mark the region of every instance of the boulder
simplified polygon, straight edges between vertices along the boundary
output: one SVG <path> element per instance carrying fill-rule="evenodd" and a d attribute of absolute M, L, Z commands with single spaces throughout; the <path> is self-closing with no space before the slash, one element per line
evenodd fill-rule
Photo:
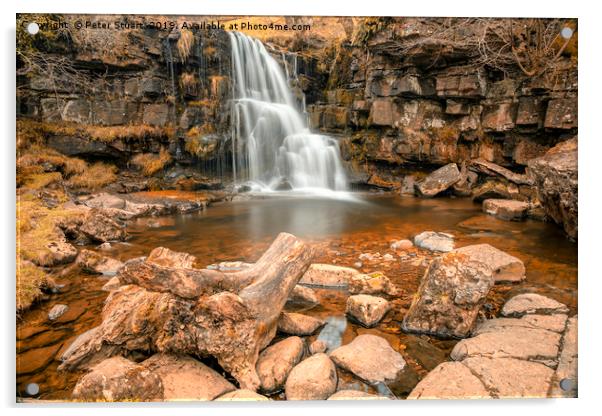
<path fill-rule="evenodd" d="M 307 285 L 331 287 L 343 287 L 347 286 L 351 277 L 360 273 L 355 269 L 341 266 L 337 266 L 326 264 L 312 264 L 304 274 L 299 283 Z"/>
<path fill-rule="evenodd" d="M 357 274 L 351 277 L 349 281 L 349 285 L 348 289 L 350 294 L 364 294 L 387 295 L 396 296 L 400 294 L 400 292 L 390 280 L 383 274 L 379 272 L 367 274 Z"/>
<path fill-rule="evenodd" d="M 524 264 L 521 260 L 502 251 L 488 244 L 479 244 L 462 247 L 453 251 L 465 255 L 475 260 L 489 265 L 493 271 L 493 276 L 496 283 L 507 282 L 519 282 L 525 279 L 525 268 Z"/>
<path fill-rule="evenodd" d="M 417 293 L 403 321 L 402 327 L 405 331 L 428 334 L 444 337 L 462 338 L 468 336 L 475 326 L 479 310 L 494 283 L 493 273 L 489 266 L 467 255 L 451 252 L 434 259 L 426 270 Z"/>
<path fill-rule="evenodd" d="M 141 363 L 142 366 L 151 371 L 152 376 L 159 376 L 162 382 L 163 390 L 163 399 L 169 401 L 204 401 L 211 400 L 228 392 L 232 391 L 236 388 L 223 377 L 215 371 L 202 363 L 188 356 L 180 355 L 181 356 L 160 353 L 154 355 Z"/>
<path fill-rule="evenodd" d="M 101 255 L 91 250 L 82 249 L 76 259 L 76 262 L 85 272 L 110 276 L 115 276 L 118 271 L 123 265 L 121 261 Z"/>
<path fill-rule="evenodd" d="M 491 394 L 486 388 L 481 380 L 471 372 L 469 368 L 458 362 L 446 362 L 439 365 L 418 383 L 407 398 L 408 400 L 417 399 L 477 399 L 492 398 Z"/>
<path fill-rule="evenodd" d="M 73 262 L 76 258 L 78 252 L 74 246 L 64 241 L 52 241 L 46 245 L 47 251 L 42 254 L 39 259 L 35 260 L 39 265 L 50 266 L 54 266 Z"/>
<path fill-rule="evenodd" d="M 386 339 L 375 335 L 367 334 L 362 334 L 357 337 L 350 343 L 336 349 L 329 355 L 337 366 L 352 373 L 361 379 L 369 383 L 389 382 L 395 380 L 406 365 L 405 361 L 401 355 L 391 347 Z"/>
<path fill-rule="evenodd" d="M 52 307 L 48 313 L 48 318 L 50 321 L 54 321 L 59 318 L 65 313 L 66 313 L 69 308 L 67 305 L 61 304 L 57 304 Z"/>
<path fill-rule="evenodd" d="M 371 394 L 362 391 L 356 390 L 339 390 L 334 394 L 330 396 L 327 400 L 389 400 L 389 398 L 387 397 Z"/>
<path fill-rule="evenodd" d="M 361 324 L 367 327 L 372 327 L 376 325 L 390 309 L 390 306 L 388 301 L 382 298 L 368 295 L 356 295 L 348 297 L 346 304 L 346 313 Z"/>
<path fill-rule="evenodd" d="M 105 360 L 94 366 L 90 372 L 79 379 L 72 393 L 73 399 L 84 401 L 153 401 L 163 399 L 163 385 L 160 377 L 142 365 L 135 363 L 120 356 L 116 356 Z"/>
<path fill-rule="evenodd" d="M 431 251 L 448 252 L 454 249 L 454 239 L 453 235 L 447 233 L 430 231 L 426 231 L 419 234 L 414 237 L 414 244 L 421 248 L 427 249 Z"/>
<path fill-rule="evenodd" d="M 503 307 L 501 312 L 503 316 L 521 316 L 525 314 L 542 314 L 558 313 L 565 314 L 568 312 L 568 308 L 563 304 L 544 296 L 532 293 L 528 293 L 515 296 L 506 302 Z"/>
<path fill-rule="evenodd" d="M 519 221 L 525 218 L 530 207 L 529 203 L 520 201 L 503 199 L 487 199 L 483 201 L 483 212 L 503 220 L 510 221 Z"/>
<path fill-rule="evenodd" d="M 112 241 L 124 241 L 127 235 L 124 227 L 112 219 L 97 211 L 95 212 L 91 212 L 85 219 L 83 223 L 78 230 L 91 240 L 102 243 Z"/>
<path fill-rule="evenodd" d="M 262 391 L 271 393 L 282 389 L 287 378 L 292 368 L 300 362 L 303 357 L 304 351 L 304 343 L 302 339 L 296 336 L 291 336 L 268 347 L 261 352 L 257 361 L 256 367 L 259 378 Z"/>
<path fill-rule="evenodd" d="M 245 389 L 239 389 L 225 394 L 213 400 L 218 401 L 269 401 L 270 399 L 266 397 L 251 390 Z"/>
<path fill-rule="evenodd" d="M 451 163 L 440 168 L 433 172 L 415 186 L 420 195 L 427 197 L 433 197 L 449 188 L 461 179 L 460 171 L 455 163 Z"/>
<path fill-rule="evenodd" d="M 547 215 L 557 223 L 562 226 L 569 237 L 577 240 L 578 210 L 578 164 L 577 137 L 558 144 L 548 151 L 544 156 L 531 160 L 528 165 L 530 171 L 534 178 L 538 198 Z"/>
<path fill-rule="evenodd" d="M 316 332 L 320 328 L 325 325 L 325 322 L 319 319 L 298 313 L 287 313 L 285 312 L 280 315 L 277 326 L 279 332 L 292 335 L 308 336 Z"/>
<path fill-rule="evenodd" d="M 335 366 L 326 354 L 320 353 L 311 356 L 294 367 L 286 381 L 285 392 L 287 400 L 325 400 L 335 392 L 338 378 Z"/>
<path fill-rule="evenodd" d="M 310 307 L 319 304 L 319 301 L 315 291 L 308 287 L 305 287 L 300 285 L 296 285 L 291 292 L 287 301 L 287 305 Z"/>

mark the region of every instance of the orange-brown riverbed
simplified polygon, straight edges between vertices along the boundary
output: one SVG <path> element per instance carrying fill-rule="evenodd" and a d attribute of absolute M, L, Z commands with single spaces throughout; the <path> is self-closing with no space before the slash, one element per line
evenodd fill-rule
<path fill-rule="evenodd" d="M 125 243 L 114 244 L 112 250 L 103 254 L 124 260 L 148 254 L 155 247 L 162 246 L 196 255 L 198 268 L 221 261 L 239 260 L 254 262 L 280 231 L 289 232 L 318 245 L 316 262 L 329 263 L 354 267 L 361 253 L 394 254 L 394 261 L 362 261 L 362 272 L 382 271 L 405 293 L 393 302 L 394 308 L 376 328 L 366 329 L 347 321 L 344 314 L 346 297 L 345 291 L 317 289 L 321 304 L 302 313 L 328 320 L 329 324 L 310 340 L 320 337 L 332 345 L 348 342 L 360 333 L 371 332 L 384 336 L 409 361 L 408 372 L 399 383 L 387 386 L 366 386 L 349 375 L 340 373 L 341 382 L 355 388 L 374 389 L 403 398 L 415 382 L 439 362 L 445 360 L 454 342 L 400 333 L 399 324 L 424 271 L 425 264 L 432 255 L 424 250 L 412 249 L 405 253 L 395 253 L 388 248 L 392 240 L 404 239 L 426 230 L 451 232 L 456 238 L 456 247 L 478 243 L 488 243 L 523 260 L 527 270 L 527 280 L 521 284 L 496 286 L 490 296 L 487 313 L 493 315 L 504 300 L 515 294 L 530 291 L 544 294 L 568 305 L 573 315 L 577 310 L 577 244 L 567 241 L 561 229 L 552 224 L 528 220 L 518 223 L 501 221 L 481 213 L 480 206 L 467 199 L 426 199 L 363 195 L 355 200 L 275 196 L 220 203 L 200 213 L 179 216 L 137 219 L 127 227 L 131 238 Z M 102 304 L 108 293 L 101 290 L 106 278 L 72 272 L 56 278 L 57 283 L 65 285 L 61 293 L 54 294 L 22 315 L 17 324 L 17 394 L 24 395 L 28 383 L 37 383 L 40 389 L 39 399 L 68 399 L 79 374 L 57 372 L 57 357 L 78 335 L 99 324 Z M 48 309 L 58 303 L 69 305 L 69 312 L 51 324 L 47 318 Z"/>

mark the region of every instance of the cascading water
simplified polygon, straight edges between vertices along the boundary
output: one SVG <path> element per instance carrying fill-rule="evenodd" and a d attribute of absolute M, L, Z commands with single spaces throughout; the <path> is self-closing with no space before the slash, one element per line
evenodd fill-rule
<path fill-rule="evenodd" d="M 311 133 L 304 118 L 299 110 L 282 69 L 260 41 L 237 32 L 229 32 L 232 54 L 233 89 L 232 122 L 233 171 L 235 181 L 249 181 L 257 188 L 264 190 L 282 189 L 286 182 L 295 190 L 327 190 L 342 191 L 347 189 L 347 181 L 336 140 L 328 136 Z"/>

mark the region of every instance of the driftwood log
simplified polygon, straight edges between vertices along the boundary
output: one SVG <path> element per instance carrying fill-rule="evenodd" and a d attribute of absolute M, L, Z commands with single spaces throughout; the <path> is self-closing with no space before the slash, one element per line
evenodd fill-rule
<path fill-rule="evenodd" d="M 103 308 L 101 325 L 80 336 L 63 355 L 60 369 L 72 370 L 86 368 L 110 356 L 140 351 L 173 353 L 215 357 L 223 368 L 238 380 L 241 388 L 257 390 L 259 382 L 255 367 L 259 352 L 268 345 L 275 335 L 278 318 L 287 298 L 310 264 L 312 256 L 312 249 L 293 235 L 281 233 L 257 262 L 248 269 L 233 273 L 191 268 L 192 260 L 184 253 L 176 253 L 164 248 L 155 249 L 148 258 L 139 258 L 128 261 L 119 272 L 119 279 L 123 285 L 109 295 Z"/>

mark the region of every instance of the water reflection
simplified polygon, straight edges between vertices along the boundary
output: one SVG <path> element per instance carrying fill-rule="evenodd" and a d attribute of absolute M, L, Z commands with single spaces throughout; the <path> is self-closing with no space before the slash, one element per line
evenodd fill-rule
<path fill-rule="evenodd" d="M 328 352 L 332 351 L 342 345 L 343 334 L 347 326 L 347 321 L 345 316 L 332 316 L 325 319 L 326 324 L 319 334 L 317 339 L 324 342 L 326 344 Z"/>

